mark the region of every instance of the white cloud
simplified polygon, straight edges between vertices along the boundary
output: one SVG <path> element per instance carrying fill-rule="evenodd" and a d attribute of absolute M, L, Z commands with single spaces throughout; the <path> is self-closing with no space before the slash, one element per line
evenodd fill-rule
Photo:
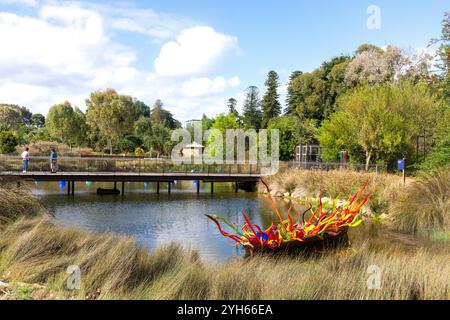
<path fill-rule="evenodd" d="M 36 0 L 0 0 L 0 4 L 13 5 L 23 5 L 32 7 L 36 7 L 38 5 L 38 1 Z"/>
<path fill-rule="evenodd" d="M 219 76 L 197 78 L 188 76 L 176 78 L 169 77 L 157 72 L 140 68 L 135 65 L 138 57 L 134 49 L 122 44 L 111 30 L 119 30 L 138 33 L 148 37 L 160 39 L 179 33 L 182 22 L 171 27 L 164 27 L 173 17 L 155 13 L 159 20 L 153 23 L 141 23 L 138 19 L 139 14 L 132 8 L 125 8 L 122 15 L 112 7 L 97 7 L 89 4 L 52 2 L 37 8 L 35 17 L 0 11 L 0 42 L 2 46 L 0 53 L 0 103 L 14 103 L 29 107 L 31 111 L 46 114 L 50 106 L 67 100 L 85 110 L 84 101 L 92 91 L 111 87 L 123 94 L 131 95 L 150 105 L 158 98 L 162 99 L 168 109 L 174 113 L 177 118 L 183 121 L 193 117 L 200 117 L 203 112 L 210 116 L 226 110 L 227 91 L 240 86 L 239 77 L 226 78 Z M 221 34 L 208 27 L 200 27 L 200 32 L 197 28 L 185 30 L 178 35 L 177 42 L 182 52 L 194 52 L 191 47 L 195 42 L 196 36 L 205 35 L 207 43 L 211 43 L 213 47 L 206 54 L 193 59 L 194 73 L 200 70 L 212 70 L 215 63 L 219 63 L 225 53 L 237 47 L 237 40 L 233 37 Z M 113 17 L 131 18 L 136 15 L 135 24 L 129 24 L 123 20 L 117 24 L 112 23 Z M 161 56 L 164 63 L 168 63 L 167 57 L 161 49 Z M 152 13 L 145 10 L 141 20 Z M 190 64 L 186 57 L 183 63 Z"/>
<path fill-rule="evenodd" d="M 175 36 L 177 34 L 182 30 L 194 24 L 194 22 L 188 19 L 168 14 L 155 12 L 153 9 L 138 9 L 127 7 L 121 7 L 103 6 L 102 11 L 108 12 L 106 23 L 113 29 L 143 34 L 152 37 L 160 39 L 164 39 Z"/>
<path fill-rule="evenodd" d="M 214 70 L 228 54 L 238 48 L 238 42 L 236 37 L 216 32 L 213 28 L 204 26 L 197 26 L 195 27 L 183 30 L 176 40 L 165 43 L 161 49 L 160 53 L 155 62 L 155 69 L 158 74 L 166 76 L 176 76 L 200 74 L 209 72 Z"/>
<path fill-rule="evenodd" d="M 233 77 L 227 80 L 223 77 L 216 77 L 212 79 L 205 77 L 199 78 L 192 78 L 187 81 L 183 83 L 182 92 L 187 96 L 194 97 L 203 96 L 209 94 L 220 93 L 229 87 L 234 87 L 239 85 L 240 81 L 238 77 Z"/>

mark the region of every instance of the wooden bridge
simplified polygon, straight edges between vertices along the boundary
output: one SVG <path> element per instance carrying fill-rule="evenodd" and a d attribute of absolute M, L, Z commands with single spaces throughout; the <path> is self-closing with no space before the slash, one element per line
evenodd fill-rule
<path fill-rule="evenodd" d="M 235 183 L 235 192 L 240 186 L 244 189 L 253 188 L 261 177 L 259 164 L 208 165 L 204 164 L 175 164 L 168 160 L 164 160 L 125 158 L 76 158 L 68 157 L 58 159 L 58 172 L 52 174 L 49 169 L 49 159 L 45 157 L 34 157 L 29 160 L 28 172 L 22 172 L 22 160 L 18 157 L 0 156 L 0 178 L 19 181 L 67 181 L 67 193 L 73 195 L 75 191 L 75 182 L 113 182 L 116 190 L 117 183 L 121 183 L 122 194 L 124 194 L 125 182 L 156 182 L 156 192 L 159 193 L 161 183 L 167 183 L 167 190 L 170 195 L 172 182 L 186 180 L 197 181 L 197 193 L 200 193 L 200 183 L 211 183 L 211 193 L 213 193 L 215 182 L 230 182 Z"/>

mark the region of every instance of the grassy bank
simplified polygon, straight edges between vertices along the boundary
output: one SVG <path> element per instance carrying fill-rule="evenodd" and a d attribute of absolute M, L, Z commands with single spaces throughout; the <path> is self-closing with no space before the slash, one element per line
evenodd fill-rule
<path fill-rule="evenodd" d="M 223 264 L 212 264 L 203 262 L 196 251 L 186 251 L 174 243 L 151 252 L 137 245 L 132 239 L 108 234 L 93 233 L 55 225 L 49 216 L 40 216 L 36 210 L 27 212 L 32 209 L 21 205 L 18 197 L 2 198 L 1 216 L 7 211 L 8 221 L 0 232 L 0 281 L 10 284 L 9 295 L 4 294 L 2 298 L 14 298 L 27 299 L 31 298 L 122 299 L 366 299 L 450 299 L 448 276 L 450 269 L 448 250 L 429 250 L 425 248 L 404 248 L 392 246 L 388 249 L 380 249 L 368 236 L 368 241 L 359 246 L 309 258 L 301 257 L 257 257 L 245 260 L 236 259 Z M 67 266 L 76 265 L 81 268 L 81 286 L 79 290 L 67 290 Z M 369 289 L 366 284 L 370 276 L 366 268 L 374 264 L 381 270 L 381 289 Z M 10 193 L 9 187 L 0 187 L 5 194 Z M 22 195 L 23 190 L 13 190 Z"/>
<path fill-rule="evenodd" d="M 450 233 L 450 173 L 447 169 L 431 173 L 422 173 L 416 178 L 408 178 L 404 186 L 402 177 L 391 174 L 382 174 L 358 172 L 344 170 L 334 171 L 312 171 L 291 169 L 268 178 L 268 182 L 273 194 L 281 197 L 285 196 L 303 201 L 313 198 L 317 198 L 321 191 L 324 197 L 334 198 L 339 197 L 346 198 L 357 191 L 367 181 L 367 192 L 371 194 L 367 206 L 368 212 L 376 215 L 385 214 L 388 219 L 388 226 L 397 231 L 415 234 L 428 235 L 437 231 L 446 233 Z M 264 187 L 259 190 L 264 192 Z"/>
<path fill-rule="evenodd" d="M 0 242 L 1 257 L 0 264 L 0 274 L 8 274 L 8 280 L 45 285 L 46 290 L 61 298 L 73 298 L 154 299 L 449 299 L 448 273 L 450 274 L 449 254 L 414 250 L 407 252 L 401 249 L 377 250 L 370 248 L 370 242 L 365 246 L 311 258 L 281 257 L 277 259 L 262 257 L 245 260 L 235 260 L 225 264 L 213 265 L 202 262 L 196 252 L 184 252 L 180 246 L 173 244 L 151 253 L 136 245 L 131 239 L 104 234 L 89 233 L 75 229 L 56 226 L 47 218 L 25 219 L 10 225 L 3 233 Z M 66 268 L 70 265 L 78 265 L 81 269 L 81 290 L 69 291 L 66 286 Z M 381 290 L 368 290 L 366 283 L 369 276 L 366 269 L 371 265 L 377 265 L 381 272 Z"/>
<path fill-rule="evenodd" d="M 46 210 L 42 204 L 25 189 L 18 187 L 16 183 L 11 182 L 7 183 L 0 179 L 0 231 L 8 224 L 19 218 L 27 217 L 31 217 L 46 213 Z"/>

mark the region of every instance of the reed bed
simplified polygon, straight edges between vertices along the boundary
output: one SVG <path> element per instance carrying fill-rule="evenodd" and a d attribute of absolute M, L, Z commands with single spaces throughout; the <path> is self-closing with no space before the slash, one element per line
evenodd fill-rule
<path fill-rule="evenodd" d="M 315 199 L 322 191 L 322 196 L 333 198 L 340 197 L 345 198 L 354 193 L 368 180 L 367 193 L 371 195 L 366 207 L 368 213 L 378 215 L 383 214 L 387 215 L 388 226 L 395 231 L 414 234 L 429 235 L 437 231 L 450 234 L 450 174 L 448 170 L 442 170 L 431 173 L 422 173 L 416 178 L 408 178 L 405 186 L 401 177 L 391 174 L 383 174 L 356 172 L 347 170 L 321 171 L 312 171 L 292 169 L 267 178 L 273 195 L 283 196 L 288 195 L 293 198 L 306 199 Z"/>
<path fill-rule="evenodd" d="M 374 250 L 368 242 L 357 248 L 340 250 L 327 255 L 321 254 L 311 257 L 298 257 L 282 256 L 277 257 L 259 256 L 248 259 L 235 259 L 223 264 L 211 264 L 202 262 L 196 251 L 184 251 L 181 245 L 169 244 L 151 253 L 136 244 L 132 239 L 106 234 L 97 234 L 54 225 L 49 218 L 20 219 L 3 230 L 0 242 L 0 274 L 8 274 L 8 280 L 41 284 L 57 298 L 94 299 L 450 299 L 448 276 L 450 268 L 448 251 L 431 252 L 421 249 L 406 251 L 392 247 L 386 250 Z M 66 268 L 71 265 L 78 265 L 81 270 L 81 286 L 79 290 L 68 290 Z M 368 288 L 367 283 L 371 275 L 367 269 L 374 264 L 380 271 L 380 288 Z"/>
<path fill-rule="evenodd" d="M 46 212 L 44 207 L 36 197 L 32 196 L 26 188 L 20 187 L 11 182 L 7 183 L 0 179 L 0 230 L 7 224 L 21 217 L 32 217 L 42 213 Z"/>
<path fill-rule="evenodd" d="M 351 248 L 310 256 L 257 256 L 247 259 L 234 259 L 222 264 L 205 263 L 195 250 L 186 250 L 179 244 L 171 243 L 152 252 L 136 244 L 133 239 L 104 233 L 94 233 L 55 224 L 50 216 L 40 214 L 43 209 L 39 202 L 26 191 L 11 185 L 0 185 L 0 280 L 11 284 L 11 295 L 7 296 L 0 294 L 0 298 L 39 299 L 354 299 L 450 299 L 450 291 L 448 277 L 450 273 L 450 253 L 446 245 L 434 250 L 421 246 L 409 248 L 393 245 L 379 248 L 368 234 L 366 242 L 359 242 Z M 67 268 L 74 265 L 79 266 L 81 273 L 80 289 L 70 290 L 67 285 L 68 277 Z M 373 274 L 368 271 L 369 266 L 375 266 L 380 272 L 380 288 L 370 288 L 367 284 Z M 348 192 L 344 189 L 334 192 Z"/>
<path fill-rule="evenodd" d="M 389 206 L 389 215 L 392 219 L 393 230 L 407 233 L 427 235 L 435 231 L 450 232 L 450 171 L 443 170 L 432 173 L 423 173 L 414 181 L 405 187 L 400 189 L 396 201 Z"/>

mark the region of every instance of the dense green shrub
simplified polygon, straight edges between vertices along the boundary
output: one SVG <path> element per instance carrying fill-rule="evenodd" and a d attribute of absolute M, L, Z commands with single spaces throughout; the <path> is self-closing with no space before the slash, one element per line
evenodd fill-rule
<path fill-rule="evenodd" d="M 0 153 L 10 153 L 15 151 L 15 148 L 18 144 L 18 140 L 14 134 L 8 131 L 4 131 L 0 132 Z"/>

